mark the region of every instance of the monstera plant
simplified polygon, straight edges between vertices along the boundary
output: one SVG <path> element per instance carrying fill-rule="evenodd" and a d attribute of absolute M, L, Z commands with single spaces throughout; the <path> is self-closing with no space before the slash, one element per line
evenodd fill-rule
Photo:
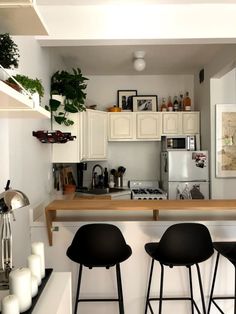
<path fill-rule="evenodd" d="M 86 109 L 85 104 L 86 95 L 85 90 L 87 86 L 86 82 L 88 79 L 82 75 L 81 71 L 78 67 L 77 69 L 72 69 L 72 73 L 64 70 L 55 72 L 51 78 L 51 98 L 48 106 L 45 106 L 46 109 L 51 112 L 52 118 L 59 124 L 63 124 L 67 126 L 73 125 L 75 123 L 67 116 L 71 113 L 75 113 L 87 110 Z M 61 95 L 62 97 L 60 100 L 56 95 Z"/>

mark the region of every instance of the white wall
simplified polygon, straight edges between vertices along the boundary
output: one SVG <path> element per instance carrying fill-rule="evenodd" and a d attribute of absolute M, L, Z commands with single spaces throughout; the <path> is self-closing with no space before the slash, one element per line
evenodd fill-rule
<path fill-rule="evenodd" d="M 160 107 L 162 97 L 166 98 L 169 96 L 173 97 L 182 93 L 189 91 L 192 100 L 194 97 L 193 75 L 156 75 L 154 76 L 88 76 L 89 79 L 87 87 L 87 96 L 86 103 L 90 105 L 97 104 L 97 109 L 103 110 L 107 110 L 107 108 L 117 104 L 117 90 L 137 90 L 138 95 L 158 95 Z M 109 142 L 108 147 L 108 162 L 100 162 L 101 165 L 108 167 L 108 169 L 116 168 L 122 165 L 127 169 L 124 178 L 125 183 L 131 179 L 139 179 L 154 180 L 160 178 L 159 160 L 160 150 L 160 142 Z M 84 185 L 90 184 L 92 167 L 96 163 L 92 162 L 88 162 L 88 170 L 84 174 Z"/>
<path fill-rule="evenodd" d="M 202 147 L 209 150 L 211 161 L 210 177 L 211 183 L 211 194 L 212 198 L 235 198 L 235 190 L 234 188 L 236 181 L 235 179 L 216 178 L 215 173 L 215 104 L 224 103 L 236 103 L 236 97 L 235 74 L 235 69 L 236 51 L 234 47 L 229 47 L 220 51 L 210 63 L 204 67 L 205 71 L 205 79 L 203 83 L 199 85 L 198 77 L 198 73 L 196 73 L 194 82 L 195 90 L 195 108 L 201 111 L 201 129 Z M 208 128 L 210 123 L 210 129 Z"/>
<path fill-rule="evenodd" d="M 0 160 L 1 164 L 0 187 L 0 191 L 3 191 L 6 181 L 10 179 L 12 188 L 22 190 L 28 197 L 31 204 L 44 200 L 51 189 L 52 180 L 51 173 L 51 145 L 41 144 L 36 138 L 32 136 L 32 131 L 46 129 L 50 129 L 50 120 L 22 119 L 1 119 L 0 124 L 0 133 L 1 155 Z M 45 89 L 45 96 L 41 105 L 48 103 L 50 83 L 50 76 L 57 68 L 60 60 L 53 58 L 50 60 L 49 52 L 41 48 L 33 37 L 12 37 L 18 45 L 20 53 L 20 59 L 18 73 L 26 75 L 32 78 L 41 78 Z M 16 220 L 13 224 L 13 266 L 26 265 L 26 260 L 30 248 L 29 237 L 28 208 L 24 208 L 15 212 Z"/>

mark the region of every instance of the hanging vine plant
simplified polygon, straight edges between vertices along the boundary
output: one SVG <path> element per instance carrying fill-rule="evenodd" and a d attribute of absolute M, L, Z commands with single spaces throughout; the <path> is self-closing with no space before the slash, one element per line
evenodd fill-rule
<path fill-rule="evenodd" d="M 74 121 L 68 118 L 69 113 L 75 113 L 87 110 L 86 109 L 85 104 L 86 95 L 85 90 L 87 86 L 85 82 L 89 79 L 82 75 L 81 71 L 78 67 L 77 69 L 72 69 L 72 73 L 62 70 L 54 73 L 51 79 L 51 98 L 49 102 L 49 106 L 45 106 L 46 110 L 51 111 L 52 118 L 59 124 L 63 124 L 67 126 L 73 125 Z M 53 95 L 59 95 L 63 96 L 63 100 L 53 99 Z"/>

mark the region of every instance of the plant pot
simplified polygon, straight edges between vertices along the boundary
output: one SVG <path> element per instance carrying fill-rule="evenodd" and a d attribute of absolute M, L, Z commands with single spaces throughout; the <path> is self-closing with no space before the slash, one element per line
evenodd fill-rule
<path fill-rule="evenodd" d="M 61 104 L 64 104 L 65 98 L 65 96 L 59 95 L 52 95 L 52 99 L 59 101 Z"/>
<path fill-rule="evenodd" d="M 71 184 L 67 184 L 63 186 L 63 194 L 68 194 L 75 193 L 76 187 L 76 185 Z"/>

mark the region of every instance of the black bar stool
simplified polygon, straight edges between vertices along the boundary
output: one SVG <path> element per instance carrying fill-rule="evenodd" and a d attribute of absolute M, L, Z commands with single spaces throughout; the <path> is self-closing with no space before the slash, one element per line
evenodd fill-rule
<path fill-rule="evenodd" d="M 151 304 L 151 301 L 159 301 L 159 314 L 162 314 L 162 301 L 167 300 L 167 301 L 174 300 L 187 300 L 191 301 L 191 313 L 194 314 L 194 307 L 197 311 L 200 314 L 200 311 L 193 297 L 192 275 L 191 266 L 196 265 L 200 290 L 203 313 L 206 314 L 205 304 L 202 283 L 201 278 L 200 269 L 198 264 L 210 258 L 214 251 L 210 234 L 206 226 L 198 223 L 179 223 L 171 226 L 166 230 L 158 243 L 148 243 L 145 245 L 145 249 L 152 259 L 149 279 L 147 293 L 145 309 L 145 314 L 146 314 L 149 308 L 151 313 L 154 314 Z M 164 266 L 174 267 L 177 266 L 185 266 L 188 268 L 190 289 L 190 297 L 163 297 Z M 150 297 L 150 293 L 152 278 L 154 263 L 155 260 L 159 262 L 161 267 L 160 288 L 160 292 L 159 297 Z"/>
<path fill-rule="evenodd" d="M 130 257 L 132 253 L 130 246 L 126 244 L 125 240 L 119 228 L 113 225 L 100 223 L 102 224 L 88 224 L 81 227 L 79 229 L 75 235 L 73 240 L 66 253 L 69 258 L 80 265 L 75 304 L 74 314 L 77 313 L 78 302 L 84 302 L 119 301 L 119 313 L 124 314 L 124 309 L 121 276 L 120 267 L 120 263 L 124 261 Z M 83 299 L 79 298 L 83 266 L 87 267 L 91 269 L 94 267 L 104 267 L 108 269 L 113 266 L 116 266 L 118 298 L 108 299 Z"/>
<path fill-rule="evenodd" d="M 217 254 L 215 266 L 213 277 L 212 285 L 210 294 L 208 310 L 207 314 L 211 313 L 210 312 L 212 302 L 213 303 L 219 311 L 220 313 L 224 314 L 224 313 L 220 307 L 216 302 L 215 300 L 222 300 L 233 299 L 234 301 L 234 314 L 236 314 L 236 242 L 231 241 L 233 242 L 213 242 L 214 249 L 217 251 Z M 235 272 L 234 281 L 234 296 L 219 296 L 215 297 L 213 296 L 214 292 L 215 283 L 217 272 L 220 254 L 221 255 L 223 256 L 233 264 Z"/>

